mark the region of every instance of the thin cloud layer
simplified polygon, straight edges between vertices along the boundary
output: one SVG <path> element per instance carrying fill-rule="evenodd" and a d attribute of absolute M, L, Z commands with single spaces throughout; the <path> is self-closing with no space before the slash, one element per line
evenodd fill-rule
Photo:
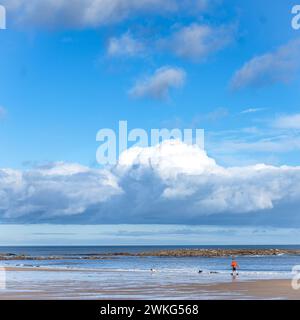
<path fill-rule="evenodd" d="M 299 114 L 286 115 L 278 117 L 273 123 L 273 126 L 277 128 L 284 129 L 300 129 L 300 114 L 298 113 Z"/>
<path fill-rule="evenodd" d="M 253 165 L 255 166 L 225 168 L 220 166 L 199 147 L 187 145 L 178 141 L 166 141 L 159 145 L 147 148 L 132 148 L 122 154 L 116 167 L 109 169 L 93 169 L 75 164 L 58 163 L 25 171 L 6 169 L 0 169 L 0 215 L 2 223 L 36 222 L 75 223 L 142 223 L 146 224 L 157 223 L 171 223 L 202 224 L 210 222 L 217 224 L 264 224 L 293 226 L 300 225 L 300 218 L 297 209 L 300 203 L 300 167 Z"/>
<path fill-rule="evenodd" d="M 133 88 L 129 90 L 129 95 L 136 98 L 141 98 L 145 97 L 154 99 L 161 100 L 168 98 L 170 90 L 175 88 L 179 88 L 183 86 L 185 82 L 186 75 L 185 71 L 179 68 L 169 67 L 163 67 L 156 70 L 153 75 L 139 81 L 137 81 Z"/>
<path fill-rule="evenodd" d="M 241 69 L 236 72 L 231 82 L 231 87 L 234 89 L 240 89 L 246 87 L 261 87 L 271 85 L 277 83 L 287 83 L 294 79 L 300 67 L 300 62 L 299 58 L 300 52 L 300 39 L 296 39 L 291 41 L 287 44 L 280 47 L 273 52 L 255 57 L 246 63 L 244 65 Z"/>

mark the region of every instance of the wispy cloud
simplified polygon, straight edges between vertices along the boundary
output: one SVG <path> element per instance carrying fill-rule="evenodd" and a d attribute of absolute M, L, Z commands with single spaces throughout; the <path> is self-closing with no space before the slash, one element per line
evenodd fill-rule
<path fill-rule="evenodd" d="M 146 49 L 145 46 L 142 41 L 139 40 L 134 38 L 129 32 L 128 32 L 118 37 L 116 37 L 110 38 L 108 43 L 107 50 L 107 54 L 112 57 L 114 57 L 129 56 L 129 57 L 141 55 Z"/>
<path fill-rule="evenodd" d="M 300 129 L 300 113 L 297 114 L 287 115 L 280 116 L 273 121 L 273 123 L 272 123 L 274 127 L 284 129 Z"/>
<path fill-rule="evenodd" d="M 280 126 L 276 126 L 275 123 L 278 118 L 261 120 L 258 121 L 265 121 L 266 127 L 257 126 L 251 127 L 243 127 L 230 130 L 211 131 L 206 133 L 206 139 L 205 143 L 210 153 L 222 163 L 226 165 L 236 165 L 236 166 L 253 164 L 262 162 L 272 164 L 284 164 L 287 158 L 297 164 L 298 155 L 300 148 L 300 134 L 299 130 L 292 130 L 286 127 Z"/>
<path fill-rule="evenodd" d="M 243 67 L 236 72 L 231 81 L 231 87 L 234 89 L 240 89 L 246 87 L 260 87 L 270 85 L 277 83 L 288 83 L 296 76 L 300 66 L 300 39 L 295 39 L 284 45 L 272 52 L 259 56 L 255 57 L 246 63 L 245 63 Z"/>
<path fill-rule="evenodd" d="M 234 226 L 222 226 L 202 225 L 198 226 L 188 225 L 95 225 L 77 225 L 26 224 L 22 225 L 0 225 L 0 241 L 2 245 L 36 245 L 37 241 L 40 245 L 57 245 L 57 243 L 68 245 L 136 245 L 137 242 L 141 245 L 167 245 L 174 244 L 187 245 L 192 244 L 196 245 L 200 243 L 209 245 L 222 243 L 225 244 L 239 243 L 248 244 L 290 244 L 290 242 L 297 243 L 299 236 L 299 229 L 295 228 L 289 228 Z"/>
<path fill-rule="evenodd" d="M 160 34 L 153 36 L 150 32 L 150 36 L 142 37 L 140 35 L 134 36 L 131 32 L 127 32 L 117 37 L 110 37 L 107 48 L 107 52 L 109 56 L 139 56 L 143 53 L 153 54 L 158 52 L 169 56 L 171 55 L 197 62 L 201 62 L 211 55 L 223 49 L 234 40 L 235 29 L 232 25 L 215 27 L 205 24 L 192 23 L 188 25 L 177 27 L 172 26 L 171 30 L 177 29 L 168 36 L 164 36 Z"/>
<path fill-rule="evenodd" d="M 148 97 L 148 98 L 159 99 L 159 100 L 168 98 L 170 90 L 175 88 L 179 88 L 183 86 L 186 78 L 186 74 L 184 70 L 179 68 L 165 66 L 156 70 L 153 75 L 147 77 L 139 81 L 137 81 L 133 88 L 129 92 L 130 96 L 137 98 Z"/>
<path fill-rule="evenodd" d="M 246 109 L 240 112 L 242 114 L 256 113 L 259 112 L 266 110 L 265 108 L 250 108 Z"/>
<path fill-rule="evenodd" d="M 179 57 L 190 59 L 196 61 L 201 61 L 209 55 L 222 49 L 232 42 L 234 38 L 235 28 L 232 26 L 226 26 L 214 27 L 202 24 L 195 23 L 190 25 L 182 27 L 175 32 L 168 38 L 161 40 L 159 44 L 161 48 Z"/>

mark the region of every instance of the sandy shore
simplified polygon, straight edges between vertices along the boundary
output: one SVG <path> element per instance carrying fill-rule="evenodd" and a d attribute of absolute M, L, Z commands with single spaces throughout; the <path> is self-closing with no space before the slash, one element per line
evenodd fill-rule
<path fill-rule="evenodd" d="M 237 297 L 240 296 L 245 298 L 264 299 L 279 299 L 300 300 L 300 290 L 294 290 L 291 285 L 291 279 L 285 280 L 271 280 L 249 281 L 243 281 L 227 283 L 220 284 L 210 285 L 209 290 L 214 291 L 229 292 L 233 294 Z"/>
<path fill-rule="evenodd" d="M 8 277 L 12 272 L 23 273 L 25 277 L 28 272 L 37 272 L 38 278 L 30 287 L 26 281 L 23 285 L 19 283 L 13 283 L 8 286 L 6 290 L 0 290 L 0 300 L 12 300 L 23 299 L 27 300 L 48 299 L 144 299 L 148 297 L 159 299 L 181 299 L 185 297 L 189 299 L 286 299 L 300 300 L 300 290 L 293 290 L 291 286 L 291 280 L 274 280 L 242 281 L 237 279 L 230 282 L 211 284 L 196 283 L 194 284 L 182 284 L 184 283 L 173 284 L 155 285 L 150 283 L 142 285 L 133 282 L 130 286 L 124 285 L 121 280 L 118 286 L 105 286 L 98 282 L 93 282 L 68 280 L 68 276 L 63 276 L 59 281 L 55 280 L 44 280 L 43 273 L 47 279 L 46 273 L 56 273 L 61 276 L 67 272 L 75 273 L 79 271 L 75 269 L 71 270 L 61 269 L 20 267 L 20 268 L 10 267 L 6 269 Z M 85 273 L 93 272 L 85 269 Z M 96 271 L 103 273 L 104 271 Z"/>

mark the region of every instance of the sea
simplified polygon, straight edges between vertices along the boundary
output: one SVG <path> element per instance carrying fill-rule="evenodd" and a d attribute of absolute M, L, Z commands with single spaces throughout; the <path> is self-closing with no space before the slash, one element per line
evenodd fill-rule
<path fill-rule="evenodd" d="M 0 266 L 4 267 L 29 268 L 30 270 L 39 268 L 53 270 L 53 272 L 8 272 L 6 278 L 7 290 L 24 292 L 29 290 L 38 289 L 41 284 L 46 288 L 68 281 L 77 284 L 78 291 L 83 285 L 91 288 L 90 292 L 85 292 L 85 298 L 145 298 L 158 299 L 163 298 L 162 293 L 157 288 L 175 285 L 191 285 L 197 283 L 209 284 L 233 281 L 230 268 L 231 257 L 168 257 L 146 256 L 145 257 L 120 255 L 106 256 L 111 253 L 134 253 L 172 249 L 262 249 L 266 248 L 289 249 L 300 249 L 300 245 L 230 246 L 183 246 L 40 246 L 0 247 L 0 253 L 21 254 L 37 257 L 47 257 L 43 260 L 18 260 L 0 261 Z M 300 255 L 283 254 L 271 256 L 236 256 L 240 268 L 237 281 L 246 281 L 268 279 L 291 279 L 293 275 L 293 268 L 300 265 Z M 68 292 L 68 288 L 65 284 L 61 291 L 63 296 L 72 299 L 76 293 L 72 286 Z M 132 289 L 140 287 L 151 288 L 146 295 L 144 291 L 136 297 L 137 291 Z M 90 255 L 102 255 L 104 259 L 96 260 L 83 258 Z M 166 297 L 171 299 L 178 297 L 171 292 Z M 50 256 L 61 257 L 56 260 L 46 258 Z M 194 298 L 187 295 L 179 298 Z M 57 291 L 52 293 L 57 296 Z"/>

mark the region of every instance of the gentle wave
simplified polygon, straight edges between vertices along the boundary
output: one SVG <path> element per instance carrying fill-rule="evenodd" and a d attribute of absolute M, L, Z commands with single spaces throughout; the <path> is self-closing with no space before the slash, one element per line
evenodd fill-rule
<path fill-rule="evenodd" d="M 19 264 L 14 266 L 17 268 L 41 268 L 55 270 L 59 271 L 60 270 L 66 270 L 84 272 L 128 272 L 151 273 L 153 274 L 158 273 L 165 273 L 188 274 L 194 274 L 215 276 L 220 275 L 227 275 L 232 272 L 229 270 L 200 270 L 203 272 L 199 273 L 199 270 L 193 269 L 184 268 L 180 269 L 175 269 L 167 268 L 151 270 L 147 269 L 131 268 L 92 268 L 91 266 L 81 267 L 66 266 L 36 265 Z M 247 276 L 271 275 L 275 276 L 286 275 L 292 275 L 292 272 L 284 271 L 246 271 L 240 270 L 237 274 Z"/>

